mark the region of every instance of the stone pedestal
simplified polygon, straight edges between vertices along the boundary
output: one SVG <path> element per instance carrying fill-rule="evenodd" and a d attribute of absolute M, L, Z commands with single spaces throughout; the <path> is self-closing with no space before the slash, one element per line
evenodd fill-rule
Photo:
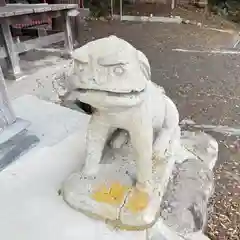
<path fill-rule="evenodd" d="M 30 124 L 29 122 L 16 117 L 8 96 L 4 78 L 1 67 L 0 68 L 0 170 L 10 163 L 16 159 L 16 156 L 20 154 L 32 145 L 36 141 L 29 142 L 22 133 L 25 131 Z M 22 141 L 18 141 L 20 137 Z M 16 135 L 22 135 L 17 137 Z"/>
<path fill-rule="evenodd" d="M 191 212 L 187 208 L 195 203 L 194 206 L 201 206 L 198 216 L 204 215 L 206 211 L 205 204 L 197 204 L 206 202 L 211 193 L 212 179 L 208 177 L 211 170 L 208 164 L 208 159 L 214 166 L 217 149 L 216 143 L 210 136 L 200 132 L 196 133 L 184 132 L 182 139 L 186 148 L 186 136 L 192 139 L 187 148 L 193 147 L 194 153 L 191 158 L 183 151 L 178 151 L 179 157 L 175 157 L 175 161 L 182 156 L 188 157 L 171 168 L 171 165 L 165 165 L 172 173 L 167 187 L 162 188 L 164 195 L 158 208 L 161 216 L 153 226 L 141 231 L 118 231 L 102 221 L 97 221 L 74 210 L 65 203 L 59 191 L 62 187 L 66 178 L 79 168 L 80 172 L 84 160 L 85 138 L 89 116 L 80 113 L 48 102 L 43 101 L 31 96 L 25 96 L 13 101 L 13 107 L 17 115 L 32 123 L 29 127 L 29 133 L 39 139 L 39 143 L 19 157 L 17 161 L 7 166 L 0 174 L 0 187 L 1 191 L 0 206 L 0 212 L 4 217 L 0 219 L 0 239 L 14 240 L 18 239 L 31 240 L 50 240 L 54 239 L 65 240 L 85 239 L 92 240 L 177 240 L 192 240 L 207 239 L 202 233 L 202 225 L 199 225 L 201 229 L 195 227 Z M 104 159 L 109 161 L 102 163 L 101 171 L 106 174 L 97 181 L 84 179 L 85 183 L 97 188 L 91 198 L 97 209 L 105 204 L 96 200 L 110 200 L 111 203 L 115 203 L 114 207 L 105 205 L 102 209 L 109 210 L 107 218 L 116 218 L 115 211 L 119 205 L 118 200 L 125 197 L 124 193 L 130 193 L 134 183 L 134 162 L 126 162 L 127 153 L 131 152 L 127 145 L 124 151 L 108 152 Z M 77 189 L 80 198 L 84 200 L 82 205 L 76 200 L 75 205 L 88 210 L 86 203 L 90 202 L 90 193 L 83 199 L 82 193 L 86 193 L 87 187 L 76 179 L 82 175 L 78 172 L 72 175 L 73 182 L 82 184 L 82 190 Z M 163 187 L 166 183 L 159 172 L 160 176 L 155 175 Z M 108 171 L 118 168 L 119 172 L 110 174 Z M 190 185 L 195 194 L 190 194 L 190 191 L 180 191 L 189 189 Z M 198 158 L 195 154 L 201 152 L 202 159 Z M 207 158 L 211 148 L 212 158 Z M 138 218 L 132 214 L 130 220 Z M 128 225 L 135 224 L 137 222 L 127 222 Z M 106 188 L 102 188 L 102 183 L 106 183 Z M 160 168 L 166 173 L 164 165 Z M 109 192 L 109 188 L 117 190 Z M 101 194 L 107 190 L 106 196 Z M 198 198 L 201 194 L 206 198 Z M 191 216 L 188 218 L 180 218 L 185 216 Z M 68 182 L 71 186 L 70 177 Z M 89 204 L 92 210 L 93 205 Z M 113 196 L 116 198 L 108 198 Z"/>
<path fill-rule="evenodd" d="M 143 229 L 147 228 L 155 223 L 159 216 L 161 200 L 167 186 L 169 178 L 171 175 L 175 160 L 174 158 L 170 158 L 164 161 L 155 163 L 153 171 L 153 194 L 151 195 L 145 192 L 137 190 L 135 186 L 136 182 L 136 168 L 131 146 L 127 146 L 122 149 L 109 149 L 103 158 L 98 175 L 90 177 L 84 176 L 81 172 L 75 173 L 64 183 L 63 190 L 63 195 L 64 199 L 70 206 L 91 216 L 105 220 L 114 225 L 120 228 L 127 229 Z"/>
<path fill-rule="evenodd" d="M 153 173 L 153 182 L 154 190 L 151 196 L 146 193 L 138 191 L 135 187 L 136 179 L 136 168 L 131 146 L 126 146 L 122 149 L 107 149 L 100 166 L 100 170 L 97 175 L 90 177 L 84 176 L 81 172 L 77 172 L 71 175 L 64 183 L 62 193 L 65 201 L 72 207 L 92 217 L 104 220 L 120 228 L 127 229 L 146 229 L 150 227 L 157 221 L 161 214 L 169 225 L 177 225 L 175 231 L 184 234 L 195 230 L 195 226 L 197 230 L 202 230 L 206 219 L 206 205 L 213 186 L 213 180 L 211 171 L 217 159 L 218 146 L 215 140 L 207 134 L 199 132 L 183 132 L 181 138 L 181 145 L 178 152 L 174 155 L 160 162 L 154 162 Z M 170 212 L 166 211 L 170 208 L 166 203 L 173 205 Z M 172 176 L 174 180 L 169 182 Z M 164 202 L 161 201 L 164 195 Z"/>

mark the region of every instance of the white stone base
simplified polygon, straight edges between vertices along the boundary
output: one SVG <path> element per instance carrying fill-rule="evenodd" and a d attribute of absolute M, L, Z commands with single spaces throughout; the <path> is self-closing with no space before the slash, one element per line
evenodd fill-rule
<path fill-rule="evenodd" d="M 81 174 L 81 172 L 72 174 L 64 184 L 63 191 L 63 195 L 66 202 L 75 209 L 82 211 L 87 214 L 105 220 L 109 220 L 115 226 L 126 229 L 145 229 L 155 223 L 159 216 L 161 200 L 163 196 L 173 169 L 175 162 L 175 158 L 170 158 L 166 160 L 155 164 L 153 172 L 153 183 L 154 193 L 150 196 L 146 193 L 137 191 L 135 187 L 136 177 L 136 170 L 135 161 L 133 161 L 133 156 L 131 146 L 126 146 L 122 149 L 108 149 L 107 153 L 103 158 L 103 164 L 100 164 L 100 170 L 96 176 L 90 178 Z M 94 200 L 94 193 L 106 186 L 105 194 L 109 195 L 109 199 Z M 138 204 L 142 204 L 146 200 L 146 205 L 137 207 Z M 111 194 L 110 191 L 119 193 Z M 101 198 L 106 198 L 103 196 L 98 196 Z M 141 197 L 145 199 L 136 199 Z M 130 205 L 134 203 L 134 207 Z"/>
<path fill-rule="evenodd" d="M 18 116 L 24 119 L 32 122 L 30 129 L 31 134 L 35 133 L 40 138 L 40 142 L 38 146 L 30 151 L 15 162 L 0 172 L 0 187 L 1 191 L 0 204 L 0 210 L 1 214 L 0 223 L 0 239 L 9 240 L 77 240 L 82 239 L 95 240 L 99 239 L 104 240 L 146 240 L 146 235 L 145 231 L 135 232 L 116 231 L 111 229 L 103 222 L 93 220 L 78 212 L 73 210 L 63 201 L 62 197 L 58 195 L 58 191 L 61 187 L 63 181 L 70 175 L 72 171 L 80 168 L 84 154 L 85 143 L 84 139 L 89 117 L 80 113 L 44 101 L 38 100 L 36 97 L 26 96 L 16 100 L 13 105 Z"/>
<path fill-rule="evenodd" d="M 63 197 L 68 204 L 75 209 L 81 211 L 90 216 L 109 221 L 116 226 L 125 229 L 146 229 L 153 225 L 159 217 L 161 201 L 166 191 L 167 186 L 172 173 L 175 162 L 179 163 L 186 162 L 190 172 L 180 180 L 182 184 L 191 184 L 187 187 L 192 190 L 189 194 L 183 189 L 185 200 L 185 205 L 180 190 L 174 198 L 180 202 L 178 212 L 184 212 L 184 207 L 192 204 L 196 204 L 194 197 L 203 194 L 206 190 L 206 200 L 203 205 L 203 207 L 211 193 L 206 189 L 211 189 L 213 181 L 210 177 L 207 178 L 212 169 L 217 159 L 218 149 L 218 143 L 210 136 L 201 132 L 183 132 L 181 138 L 181 145 L 175 155 L 172 156 L 163 161 L 156 164 L 153 169 L 153 185 L 154 191 L 152 196 L 148 196 L 148 201 L 142 210 L 131 209 L 129 206 L 131 202 L 136 206 L 142 200 L 136 199 L 143 197 L 142 193 L 136 193 L 135 185 L 136 175 L 136 168 L 131 146 L 126 146 L 122 149 L 109 149 L 103 158 L 103 164 L 100 164 L 100 169 L 97 175 L 89 178 L 81 174 L 81 172 L 75 173 L 69 177 L 64 184 L 63 189 Z M 198 175 L 198 170 L 206 173 L 204 184 L 199 181 L 201 174 Z M 120 198 L 116 203 L 114 199 L 119 197 L 110 192 L 122 191 Z M 192 220 L 189 216 L 184 224 L 192 224 Z M 177 213 L 170 222 L 174 223 L 175 220 L 179 220 Z M 195 180 L 190 182 L 185 179 L 197 176 Z M 98 195 L 98 199 L 94 198 L 96 191 L 103 196 Z M 179 228 L 183 228 L 184 219 L 179 225 Z M 205 213 L 201 218 L 205 219 Z M 104 189 L 100 192 L 99 188 Z M 189 159 L 191 164 L 188 165 Z M 116 184 L 115 187 L 110 187 Z M 199 191 L 194 190 L 199 188 Z"/>
<path fill-rule="evenodd" d="M 0 204 L 0 239 L 13 240 L 77 240 L 82 239 L 95 240 L 99 239 L 104 240 L 164 240 L 181 240 L 182 238 L 168 228 L 163 224 L 154 225 L 155 231 L 149 232 L 152 228 L 146 231 L 118 231 L 113 229 L 103 222 L 94 220 L 74 210 L 67 205 L 59 194 L 59 190 L 66 179 L 70 176 L 72 172 L 80 169 L 84 159 L 85 141 L 85 136 L 88 123 L 89 117 L 78 112 L 47 102 L 39 100 L 35 97 L 29 96 L 25 96 L 14 101 L 13 105 L 17 116 L 32 123 L 29 129 L 29 133 L 37 136 L 41 141 L 32 149 L 6 168 L 0 172 L 0 187 L 1 191 Z M 194 233 L 189 239 L 199 239 Z M 201 233 L 198 235 L 203 237 Z"/>

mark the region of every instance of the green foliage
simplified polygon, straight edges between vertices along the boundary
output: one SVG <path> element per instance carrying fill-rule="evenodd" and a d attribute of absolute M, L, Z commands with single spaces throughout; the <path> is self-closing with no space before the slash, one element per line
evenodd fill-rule
<path fill-rule="evenodd" d="M 90 0 L 89 3 L 89 8 L 92 16 L 97 18 L 101 17 L 105 17 L 109 15 L 111 6 L 111 1 L 109 0 L 100 0 L 102 1 L 96 0 Z"/>

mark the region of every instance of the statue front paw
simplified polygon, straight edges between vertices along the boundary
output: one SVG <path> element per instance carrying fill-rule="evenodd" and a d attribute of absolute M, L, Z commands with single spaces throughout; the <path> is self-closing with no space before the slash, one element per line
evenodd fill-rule
<path fill-rule="evenodd" d="M 99 171 L 99 164 L 98 164 L 94 166 L 85 165 L 82 170 L 82 173 L 86 176 L 91 176 L 89 177 L 94 176 L 96 176 Z"/>

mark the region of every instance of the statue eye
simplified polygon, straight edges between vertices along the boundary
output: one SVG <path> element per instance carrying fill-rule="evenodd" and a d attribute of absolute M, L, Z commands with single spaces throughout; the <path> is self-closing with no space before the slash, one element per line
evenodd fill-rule
<path fill-rule="evenodd" d="M 125 71 L 123 67 L 121 66 L 118 66 L 114 67 L 113 71 L 115 75 L 119 76 L 123 75 L 124 71 Z"/>

